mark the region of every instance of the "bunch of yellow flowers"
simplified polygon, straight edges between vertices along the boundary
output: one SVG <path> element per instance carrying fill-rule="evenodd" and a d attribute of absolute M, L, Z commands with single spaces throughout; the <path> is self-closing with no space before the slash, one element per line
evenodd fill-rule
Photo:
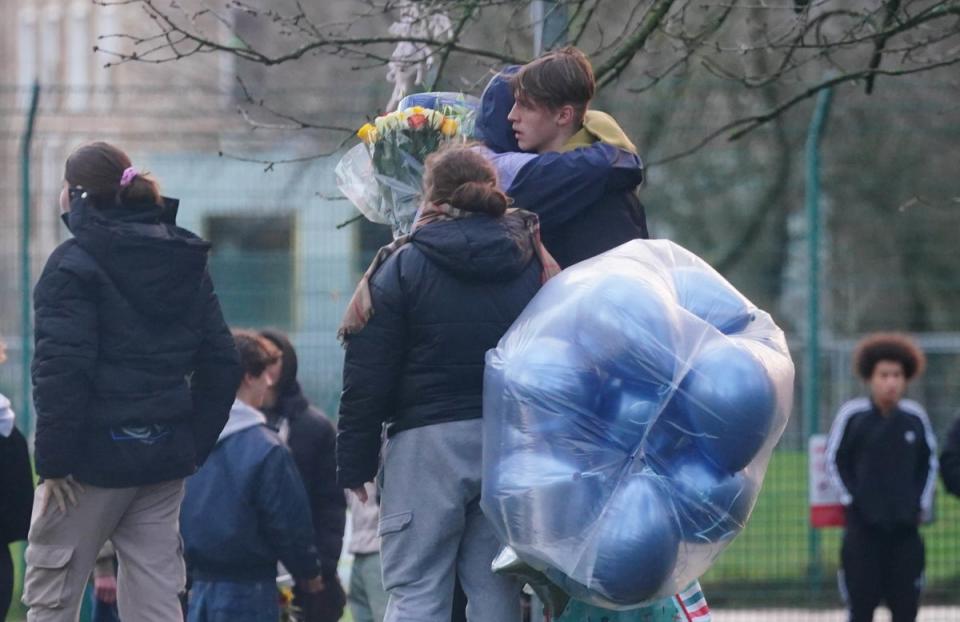
<path fill-rule="evenodd" d="M 457 120 L 438 111 L 417 106 L 393 112 L 377 117 L 373 123 L 366 123 L 357 131 L 357 135 L 366 145 L 371 145 L 379 140 L 388 133 L 404 130 L 410 130 L 414 131 L 426 128 L 437 130 L 446 137 L 455 136 L 459 128 L 459 124 Z"/>

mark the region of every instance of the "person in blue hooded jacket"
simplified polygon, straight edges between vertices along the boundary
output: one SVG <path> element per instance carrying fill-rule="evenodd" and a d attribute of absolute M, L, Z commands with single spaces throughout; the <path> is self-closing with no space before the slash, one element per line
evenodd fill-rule
<path fill-rule="evenodd" d="M 379 468 L 382 430 L 386 427 L 381 483 L 379 532 L 384 586 L 389 595 L 385 621 L 450 620 L 455 576 L 459 578 L 468 600 L 467 619 L 477 622 L 520 622 L 520 586 L 510 578 L 493 574 L 490 564 L 501 546 L 480 507 L 482 460 L 482 393 L 485 352 L 494 347 L 548 277 L 560 271 L 541 243 L 535 214 L 507 209 L 508 199 L 498 188 L 494 169 L 482 155 L 467 146 L 432 153 L 425 162 L 423 207 L 411 234 L 382 249 L 352 297 L 341 331 L 346 346 L 337 449 L 338 481 L 365 501 L 364 483 L 373 480 Z"/>
<path fill-rule="evenodd" d="M 482 96 L 477 122 L 477 129 L 497 170 L 503 188 L 518 206 L 539 214 L 545 246 L 564 268 L 604 252 L 633 239 L 649 237 L 644 208 L 635 193 L 643 181 L 643 165 L 635 147 L 613 118 L 602 112 L 587 109 L 595 89 L 592 69 L 586 57 L 576 48 L 565 48 L 547 54 L 527 65 L 507 67 L 491 79 Z"/>
<path fill-rule="evenodd" d="M 262 337 L 253 332 L 235 331 L 234 336 L 244 374 L 227 422 L 208 460 L 199 472 L 188 479 L 181 514 L 181 530 L 191 581 L 187 619 L 192 622 L 259 622 L 278 619 L 277 562 L 281 561 L 297 582 L 298 589 L 308 594 L 317 593 L 324 588 L 307 494 L 293 456 L 276 432 L 267 425 L 267 418 L 260 410 L 274 381 L 267 368 L 278 360 Z"/>
<path fill-rule="evenodd" d="M 66 161 L 60 206 L 72 236 L 51 254 L 34 290 L 35 356 L 31 367 L 36 411 L 35 467 L 42 482 L 35 495 L 27 548 L 23 601 L 29 608 L 28 621 L 68 620 L 76 617 L 87 580 L 101 546 L 111 539 L 119 556 L 118 605 L 124 619 L 167 621 L 181 619 L 179 596 L 185 581 L 177 520 L 185 479 L 205 460 L 225 422 L 239 378 L 238 357 L 207 270 L 208 242 L 175 225 L 176 202 L 162 199 L 156 182 L 133 166 L 127 154 L 112 145 L 97 141 L 75 150 Z"/>

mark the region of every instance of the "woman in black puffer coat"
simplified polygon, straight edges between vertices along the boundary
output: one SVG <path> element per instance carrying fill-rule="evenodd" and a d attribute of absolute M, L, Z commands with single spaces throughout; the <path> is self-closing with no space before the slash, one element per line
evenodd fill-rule
<path fill-rule="evenodd" d="M 36 349 L 32 369 L 36 412 L 35 451 L 36 471 L 43 481 L 37 492 L 28 541 L 24 601 L 30 608 L 29 620 L 60 620 L 75 617 L 90 570 L 103 543 L 110 538 L 119 557 L 118 603 L 122 619 L 165 620 L 180 619 L 179 592 L 183 591 L 184 575 L 177 520 L 184 478 L 192 474 L 210 452 L 228 416 L 240 378 L 238 357 L 206 268 L 209 244 L 175 224 L 176 202 L 161 199 L 156 183 L 133 167 L 127 155 L 112 145 L 94 142 L 78 149 L 67 159 L 60 207 L 73 238 L 60 245 L 48 260 L 34 292 Z"/>
<path fill-rule="evenodd" d="M 449 620 L 455 575 L 460 579 L 468 600 L 467 619 L 483 622 L 519 621 L 519 584 L 491 572 L 490 565 L 500 546 L 480 509 L 482 388 L 485 352 L 495 345 L 557 266 L 540 244 L 536 215 L 507 209 L 507 198 L 496 186 L 496 175 L 488 162 L 478 153 L 462 146 L 430 155 L 425 166 L 423 208 L 412 233 L 381 252 L 355 294 L 342 330 L 346 337 L 346 354 L 340 411 L 337 455 L 339 483 L 364 499 L 363 485 L 377 473 L 383 425 L 388 438 L 383 451 L 380 530 L 383 584 L 390 594 L 386 622 L 416 619 Z"/>

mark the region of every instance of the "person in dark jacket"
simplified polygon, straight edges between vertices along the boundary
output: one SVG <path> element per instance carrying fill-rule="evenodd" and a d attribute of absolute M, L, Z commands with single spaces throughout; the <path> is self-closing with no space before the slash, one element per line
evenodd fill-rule
<path fill-rule="evenodd" d="M 869 397 L 853 399 L 841 406 L 831 428 L 827 451 L 831 473 L 843 496 L 846 523 L 841 552 L 840 586 L 849 610 L 851 622 L 870 621 L 877 606 L 884 601 L 891 611 L 893 622 L 908 622 L 916 619 L 923 581 L 924 547 L 918 527 L 923 520 L 931 520 L 937 467 L 935 438 L 926 413 L 917 402 L 903 398 L 909 382 L 923 371 L 926 357 L 910 338 L 897 333 L 878 333 L 868 336 L 859 343 L 854 356 L 856 372 L 869 387 Z"/>
<path fill-rule="evenodd" d="M 960 418 L 957 418 L 953 423 L 948 434 L 947 440 L 940 458 L 940 472 L 945 488 L 954 495 L 960 496 Z"/>
<path fill-rule="evenodd" d="M 380 524 L 382 573 L 389 598 L 385 621 L 450 619 L 455 575 L 459 577 L 468 600 L 467 618 L 475 621 L 518 622 L 520 585 L 491 571 L 491 562 L 501 546 L 480 509 L 482 388 L 485 352 L 495 345 L 549 276 L 560 270 L 540 243 L 535 214 L 507 210 L 508 198 L 498 189 L 495 172 L 482 154 L 459 146 L 430 155 L 425 164 L 423 206 L 412 233 L 381 250 L 350 302 L 342 330 L 346 345 L 337 452 L 339 482 L 365 501 L 364 483 L 373 480 L 378 470 L 382 428 L 385 423 L 388 437 L 383 452 Z"/>
<path fill-rule="evenodd" d="M 596 255 L 633 239 L 649 237 L 644 208 L 637 196 L 637 190 L 644 178 L 643 164 L 634 145 L 611 116 L 588 108 L 595 88 L 592 67 L 583 53 L 573 47 L 549 52 L 526 66 L 507 66 L 492 78 L 482 94 L 477 127 L 507 194 L 519 205 L 538 213 L 544 232 L 544 243 L 563 268 Z M 706 605 L 700 585 L 697 581 L 669 600 L 680 603 L 693 593 Z M 592 608 L 591 613 L 600 619 L 609 612 Z M 517 135 L 525 132 L 522 146 Z"/>
<path fill-rule="evenodd" d="M 0 394 L 0 620 L 4 620 L 11 603 L 14 579 L 13 564 L 9 549 L 11 543 L 26 539 L 28 531 L 34 494 L 32 470 L 26 440 L 15 425 L 15 415 L 10 402 L 4 395 Z M 5 344 L 0 340 L 0 366 L 6 361 Z"/>
<path fill-rule="evenodd" d="M 80 147 L 67 159 L 60 205 L 72 237 L 51 254 L 35 288 L 35 353 L 32 368 L 36 414 L 35 468 L 42 481 L 35 500 L 26 556 L 27 567 L 23 599 L 31 621 L 72 619 L 79 607 L 85 583 L 102 544 L 110 538 L 119 556 L 118 601 L 121 617 L 164 621 L 180 619 L 179 593 L 183 590 L 184 576 L 177 521 L 185 479 L 205 460 L 226 420 L 239 378 L 237 355 L 206 268 L 209 243 L 175 225 L 176 201 L 161 199 L 156 182 L 132 166 L 127 154 L 101 141 Z"/>
<path fill-rule="evenodd" d="M 544 244 L 563 268 L 611 249 L 633 239 L 649 237 L 644 209 L 635 192 L 643 180 L 643 165 L 633 144 L 611 116 L 587 108 L 594 91 L 593 73 L 588 60 L 576 48 L 565 48 L 550 53 L 523 67 L 509 66 L 493 77 L 483 93 L 477 125 L 486 146 L 497 155 L 492 156 L 505 190 L 518 206 L 535 212 L 540 216 Z"/>
<path fill-rule="evenodd" d="M 238 331 L 235 338 L 244 374 L 227 422 L 208 460 L 198 473 L 188 479 L 181 514 L 181 530 L 191 581 L 187 620 L 194 622 L 229 620 L 233 622 L 278 620 L 277 561 L 281 561 L 304 592 L 311 593 L 323 590 L 307 495 L 290 451 L 267 423 L 266 418 L 259 410 L 273 381 L 265 369 L 274 362 L 263 338 L 255 333 Z"/>
<path fill-rule="evenodd" d="M 276 329 L 259 332 L 280 354 L 276 364 L 268 370 L 275 378 L 274 384 L 268 391 L 262 408 L 269 425 L 278 431 L 279 435 L 291 450 L 309 498 L 316 545 L 320 556 L 324 590 L 309 595 L 296 588 L 294 605 L 299 608 L 304 622 L 338 622 L 346 604 L 346 596 L 339 580 L 337 568 L 342 549 L 346 515 L 346 498 L 336 479 L 336 431 L 330 419 L 321 411 L 308 402 L 297 379 L 298 359 L 295 349 L 287 336 Z"/>

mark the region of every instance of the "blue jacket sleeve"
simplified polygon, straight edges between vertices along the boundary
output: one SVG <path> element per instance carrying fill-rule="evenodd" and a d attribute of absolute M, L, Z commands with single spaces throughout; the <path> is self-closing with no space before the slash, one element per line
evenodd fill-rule
<path fill-rule="evenodd" d="M 320 570 L 307 494 L 292 456 L 285 446 L 278 444 L 270 449 L 259 471 L 256 484 L 255 501 L 258 519 L 265 537 L 280 560 L 295 579 L 310 579 L 320 574 Z"/>
<path fill-rule="evenodd" d="M 338 483 L 345 488 L 355 488 L 374 479 L 378 468 L 382 426 L 394 406 L 394 398 L 405 355 L 405 338 L 404 300 L 400 277 L 401 250 L 384 264 L 371 280 L 370 286 L 374 312 L 366 327 L 347 339 L 343 376 L 343 384 L 338 421 L 337 452 Z"/>
<path fill-rule="evenodd" d="M 99 345 L 97 304 L 94 290 L 79 275 L 60 266 L 58 258 L 53 258 L 35 288 L 34 299 L 35 323 L 35 352 L 31 369 L 34 388 L 33 394 L 36 411 L 35 450 L 35 469 L 42 478 L 62 478 L 74 472 L 78 457 L 80 432 L 84 425 L 83 413 L 90 398 Z"/>
<path fill-rule="evenodd" d="M 553 152 L 543 154 L 530 161 L 520 169 L 507 191 L 517 206 L 539 214 L 542 228 L 548 229 L 561 225 L 601 199 L 608 193 L 631 191 L 643 181 L 643 165 L 637 154 L 602 143 L 596 143 L 590 146 L 563 153 Z"/>

